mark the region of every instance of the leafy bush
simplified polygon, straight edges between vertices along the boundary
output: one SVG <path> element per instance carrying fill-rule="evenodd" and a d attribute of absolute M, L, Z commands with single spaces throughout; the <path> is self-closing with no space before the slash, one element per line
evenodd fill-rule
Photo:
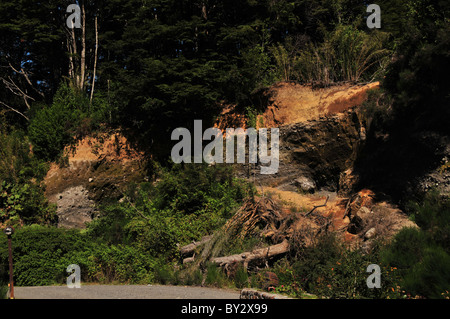
<path fill-rule="evenodd" d="M 104 99 L 100 98 L 94 99 L 92 106 L 87 96 L 77 92 L 74 88 L 62 82 L 58 90 L 54 96 L 53 101 L 50 107 L 46 107 L 36 110 L 34 115 L 31 119 L 28 129 L 28 134 L 33 144 L 33 152 L 40 158 L 47 160 L 56 160 L 62 153 L 64 147 L 74 142 L 79 138 L 86 134 L 94 127 L 106 119 L 107 115 L 107 104 Z"/>
<path fill-rule="evenodd" d="M 321 297 L 330 298 L 396 298 L 400 296 L 398 288 L 398 272 L 394 268 L 382 263 L 379 254 L 379 248 L 375 247 L 370 254 L 365 254 L 358 249 L 350 249 L 336 237 L 331 234 L 324 234 L 312 245 L 302 249 L 295 254 L 280 260 L 273 266 L 273 271 L 278 276 L 279 286 L 273 288 L 278 292 L 288 293 L 293 296 L 303 296 L 305 291 Z M 369 275 L 366 271 L 369 264 L 378 264 L 382 270 L 381 281 L 381 289 L 371 289 L 367 287 L 367 279 Z"/>
<path fill-rule="evenodd" d="M 427 245 L 425 234 L 418 229 L 414 228 L 404 228 L 397 234 L 391 244 L 382 252 L 382 256 L 385 262 L 392 266 L 397 267 L 401 270 L 407 270 L 420 261 L 423 256 L 424 250 Z"/>
<path fill-rule="evenodd" d="M 406 228 L 401 230 L 390 244 L 384 248 L 381 254 L 384 262 L 399 269 L 399 273 L 402 279 L 400 283 L 403 289 L 409 294 L 421 296 L 428 298 L 441 298 L 450 285 L 450 278 L 449 274 L 450 266 L 449 240 L 450 230 L 450 207 L 448 201 L 441 198 L 437 192 L 432 191 L 427 193 L 422 201 L 410 203 L 409 206 L 412 211 L 412 215 L 417 223 L 422 228 Z"/>
<path fill-rule="evenodd" d="M 89 234 L 108 244 L 115 244 L 122 242 L 132 245 L 153 256 L 164 256 L 169 259 L 177 258 L 177 244 L 186 244 L 211 233 L 223 224 L 246 193 L 245 185 L 232 177 L 231 172 L 227 168 L 215 167 L 187 165 L 184 169 L 177 165 L 173 169 L 163 173 L 163 178 L 154 187 L 145 183 L 128 196 L 123 203 L 109 206 L 103 209 L 102 217 L 92 222 L 88 228 Z"/>
<path fill-rule="evenodd" d="M 13 184 L 3 181 L 0 185 L 0 221 L 12 224 L 18 224 L 22 222 L 25 224 L 41 223 L 42 224 L 53 224 L 56 220 L 55 207 L 49 204 L 45 197 L 42 189 L 37 185 L 31 183 L 21 184 Z"/>
<path fill-rule="evenodd" d="M 23 132 L 18 130 L 8 133 L 2 128 L 0 132 L 0 223 L 14 224 L 51 223 L 55 221 L 55 210 L 53 206 L 49 204 L 44 195 L 44 191 L 39 184 L 47 172 L 49 166 L 44 162 L 36 157 L 30 150 L 30 144 L 28 139 Z"/>
<path fill-rule="evenodd" d="M 404 289 L 414 295 L 424 296 L 435 299 L 438 298 L 442 298 L 442 294 L 450 287 L 450 255 L 445 252 L 441 247 L 429 247 L 424 250 L 422 260 L 416 264 L 412 266 L 410 270 L 406 273 L 403 279 L 402 285 Z"/>
<path fill-rule="evenodd" d="M 81 278 L 83 282 L 91 281 L 109 283 L 113 282 L 146 283 L 153 280 L 153 272 L 155 268 L 155 260 L 148 255 L 133 246 L 117 245 L 107 245 L 97 242 L 79 230 L 68 230 L 34 225 L 17 229 L 13 238 L 13 252 L 15 283 L 19 286 L 32 286 L 64 284 L 68 275 L 65 269 L 71 264 L 78 264 L 81 269 Z M 8 255 L 6 237 L 2 236 L 0 240 L 0 265 L 8 265 Z"/>
<path fill-rule="evenodd" d="M 38 285 L 55 284 L 64 274 L 66 268 L 70 263 L 63 263 L 64 257 L 69 256 L 72 252 L 86 247 L 88 243 L 77 231 L 67 231 L 60 229 L 38 226 L 30 226 L 16 229 L 12 242 L 14 266 L 15 283 L 19 286 L 25 285 Z M 8 264 L 8 255 L 6 237 L 0 238 L 0 263 Z"/>
<path fill-rule="evenodd" d="M 2 180 L 14 183 L 21 183 L 28 182 L 31 178 L 40 181 L 44 177 L 48 169 L 48 165 L 44 162 L 38 159 L 30 150 L 30 142 L 27 136 L 25 136 L 24 132 L 17 130 L 8 133 L 0 126 L 0 177 Z"/>
<path fill-rule="evenodd" d="M 76 94 L 74 89 L 64 84 L 62 84 L 55 95 L 51 106 L 37 110 L 35 115 L 31 119 L 28 129 L 28 133 L 33 144 L 33 150 L 36 155 L 46 160 L 54 160 L 59 156 L 66 145 L 70 144 L 73 140 L 74 128 L 78 126 L 83 116 L 83 111 L 84 107 L 87 102 L 78 94 Z"/>

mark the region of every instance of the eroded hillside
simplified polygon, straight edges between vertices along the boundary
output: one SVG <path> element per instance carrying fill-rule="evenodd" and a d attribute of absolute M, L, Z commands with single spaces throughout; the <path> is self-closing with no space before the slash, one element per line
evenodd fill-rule
<path fill-rule="evenodd" d="M 145 161 L 143 155 L 132 148 L 120 131 L 110 133 L 104 133 L 97 136 L 89 136 L 82 139 L 72 148 L 66 148 L 64 165 L 53 163 L 44 180 L 46 188 L 46 195 L 49 201 L 57 205 L 58 226 L 72 228 L 70 227 L 82 228 L 95 216 L 97 204 L 104 199 L 113 200 L 119 200 L 130 183 L 138 183 L 143 181 L 147 178 L 145 174 Z"/>

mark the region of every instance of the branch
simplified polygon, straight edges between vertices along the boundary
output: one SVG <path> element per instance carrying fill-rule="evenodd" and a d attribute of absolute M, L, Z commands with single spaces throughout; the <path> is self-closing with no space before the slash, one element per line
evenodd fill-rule
<path fill-rule="evenodd" d="M 15 72 L 22 75 L 25 79 L 26 81 L 34 91 L 38 93 L 41 97 L 44 97 L 44 94 L 34 87 L 27 73 L 22 67 L 20 71 L 19 71 L 13 67 L 11 63 L 10 62 L 8 63 L 11 69 Z"/>
<path fill-rule="evenodd" d="M 305 214 L 304 216 L 308 216 L 310 214 L 317 208 L 326 206 L 327 202 L 329 198 L 329 196 L 327 196 L 327 197 L 324 204 L 320 205 L 314 206 L 312 210 Z"/>
<path fill-rule="evenodd" d="M 30 108 L 30 106 L 27 99 L 29 99 L 33 101 L 35 101 L 35 99 L 28 95 L 20 89 L 18 85 L 8 76 L 9 81 L 2 77 L 3 78 L 1 78 L 7 89 L 11 91 L 14 94 L 23 98 L 26 105 L 29 110 Z"/>
<path fill-rule="evenodd" d="M 17 113 L 23 117 L 28 121 L 29 121 L 29 118 L 25 115 L 16 109 L 15 109 L 12 107 L 1 101 L 0 100 L 0 104 L 8 108 L 8 109 Z"/>

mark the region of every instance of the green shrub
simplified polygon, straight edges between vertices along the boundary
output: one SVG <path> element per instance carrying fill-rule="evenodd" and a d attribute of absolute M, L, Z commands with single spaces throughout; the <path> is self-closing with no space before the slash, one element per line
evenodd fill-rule
<path fill-rule="evenodd" d="M 41 181 L 48 171 L 48 165 L 44 162 L 38 159 L 30 150 L 30 141 L 24 132 L 16 130 L 10 133 L 2 132 L 2 128 L 0 128 L 0 179 L 13 183 L 24 183 L 34 179 L 37 181 Z"/>
<path fill-rule="evenodd" d="M 0 185 L 0 222 L 4 222 L 8 221 L 9 224 L 20 224 L 20 222 L 27 224 L 39 223 L 43 224 L 47 223 L 50 224 L 56 221 L 55 207 L 49 204 L 42 189 L 37 185 L 32 183 L 18 184 L 13 184 L 3 181 Z"/>
<path fill-rule="evenodd" d="M 40 158 L 47 160 L 55 160 L 61 155 L 65 146 L 70 145 L 104 121 L 106 121 L 108 110 L 107 104 L 103 98 L 97 98 L 93 100 L 92 106 L 87 96 L 78 92 L 72 87 L 63 82 L 54 96 L 51 106 L 42 108 L 35 110 L 28 127 L 28 134 L 33 145 L 33 152 Z"/>
<path fill-rule="evenodd" d="M 168 265 L 162 263 L 158 263 L 155 267 L 154 274 L 154 278 L 157 283 L 164 284 L 168 284 L 174 281 L 174 274 L 172 270 Z"/>
<path fill-rule="evenodd" d="M 187 274 L 187 276 L 185 280 L 185 284 L 188 285 L 201 285 L 203 280 L 203 275 L 200 269 L 195 269 Z"/>
<path fill-rule="evenodd" d="M 236 287 L 241 289 L 242 288 L 248 287 L 248 279 L 249 279 L 247 271 L 244 268 L 240 263 L 236 270 L 234 281 L 234 283 Z"/>
<path fill-rule="evenodd" d="M 67 266 L 73 262 L 66 263 L 68 258 L 75 250 L 85 249 L 88 244 L 84 237 L 80 235 L 78 231 L 67 231 L 60 229 L 38 226 L 30 226 L 22 228 L 16 229 L 12 242 L 14 267 L 15 284 L 19 286 L 44 285 L 62 283 L 60 279 L 66 277 L 65 270 Z M 0 263 L 8 264 L 8 255 L 6 238 L 0 238 Z"/>
<path fill-rule="evenodd" d="M 431 247 L 424 250 L 422 260 L 411 268 L 404 277 L 402 285 L 405 290 L 413 295 L 424 296 L 435 299 L 438 298 L 442 298 L 442 293 L 449 289 L 450 285 L 450 255 L 445 252 L 441 247 Z"/>
<path fill-rule="evenodd" d="M 14 225 L 22 224 L 43 223 L 51 223 L 55 221 L 55 211 L 54 206 L 50 205 L 44 195 L 44 191 L 39 184 L 47 173 L 48 165 L 44 162 L 36 157 L 30 150 L 30 144 L 28 139 L 22 131 L 14 131 L 8 134 L 0 128 L 0 223 L 6 223 Z"/>
<path fill-rule="evenodd" d="M 155 265 L 156 261 L 152 257 L 133 246 L 117 245 L 108 246 L 98 243 L 89 251 L 88 263 L 86 264 L 88 273 L 88 280 L 91 281 L 111 283 L 115 282 L 137 284 L 141 284 L 151 282 L 154 278 Z M 84 270 L 82 265 L 79 266 Z"/>
<path fill-rule="evenodd" d="M 112 205 L 102 209 L 102 216 L 88 226 L 88 234 L 108 244 L 115 244 L 121 242 L 130 244 L 155 257 L 163 257 L 174 261 L 178 256 L 177 244 L 184 245 L 203 236 L 210 234 L 224 224 L 246 193 L 245 184 L 233 178 L 229 170 L 222 167 L 209 167 L 205 165 L 188 165 L 184 168 L 175 166 L 172 170 L 164 172 L 162 180 L 153 187 L 145 183 L 143 187 L 138 187 L 131 196 L 134 200 Z"/>
<path fill-rule="evenodd" d="M 91 282 L 89 281 L 108 283 L 114 282 L 133 283 L 147 283 L 152 281 L 155 268 L 155 260 L 134 246 L 116 245 L 107 245 L 97 242 L 79 230 L 68 230 L 34 225 L 17 229 L 13 237 L 13 252 L 15 283 L 19 286 L 35 286 L 59 284 L 64 284 L 67 277 L 66 268 L 71 264 L 80 265 L 82 282 Z M 8 260 L 6 238 L 0 238 L 0 264 L 7 264 Z"/>
<path fill-rule="evenodd" d="M 444 248 L 450 254 L 450 201 L 441 197 L 438 191 L 432 190 L 426 193 L 422 201 L 418 202 L 410 202 L 408 206 L 411 211 L 414 221 L 424 230 L 431 241 Z"/>
<path fill-rule="evenodd" d="M 226 277 L 221 268 L 216 265 L 212 263 L 211 263 L 207 265 L 207 272 L 205 280 L 205 284 L 210 286 L 223 287 L 226 281 Z"/>
<path fill-rule="evenodd" d="M 7 266 L 9 265 L 0 263 L 0 299 L 5 299 L 7 295 L 8 290 L 8 286 L 9 276 Z"/>
<path fill-rule="evenodd" d="M 37 111 L 31 119 L 28 129 L 28 133 L 33 144 L 33 152 L 39 157 L 46 160 L 55 160 L 62 152 L 65 146 L 73 142 L 74 136 L 74 129 L 79 125 L 83 115 L 84 105 L 88 102 L 77 94 L 74 89 L 64 84 L 62 84 L 55 95 L 51 106 L 43 108 Z"/>
<path fill-rule="evenodd" d="M 289 294 L 295 297 L 302 297 L 306 291 L 320 297 L 331 298 L 375 298 L 398 297 L 400 293 L 397 288 L 399 279 L 397 271 L 381 262 L 379 255 L 379 250 L 377 246 L 368 254 L 356 249 L 350 249 L 336 237 L 331 234 L 325 234 L 320 236 L 313 245 L 300 249 L 295 255 L 291 255 L 276 262 L 272 271 L 278 276 L 279 286 L 275 287 L 275 291 Z M 369 275 L 366 271 L 369 264 L 378 264 L 382 270 L 381 283 L 381 289 L 371 289 L 367 287 L 366 279 Z"/>
<path fill-rule="evenodd" d="M 391 266 L 399 268 L 399 273 L 401 277 L 401 287 L 407 293 L 428 298 L 441 298 L 450 285 L 450 279 L 449 275 L 450 271 L 449 239 L 450 231 L 450 211 L 448 201 L 440 197 L 436 191 L 431 191 L 425 195 L 423 200 L 419 202 L 412 202 L 408 205 L 410 212 L 420 228 L 404 228 L 395 236 L 393 241 L 382 250 L 381 255 L 384 262 Z"/>

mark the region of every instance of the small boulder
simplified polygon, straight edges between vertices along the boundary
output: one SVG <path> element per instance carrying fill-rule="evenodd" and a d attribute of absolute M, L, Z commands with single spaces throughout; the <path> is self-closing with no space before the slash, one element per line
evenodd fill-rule
<path fill-rule="evenodd" d="M 370 212 L 371 212 L 369 208 L 365 207 L 361 207 L 356 213 L 356 217 L 357 216 L 361 219 L 363 220 L 367 218 L 369 216 Z"/>
<path fill-rule="evenodd" d="M 299 188 L 302 191 L 312 193 L 315 191 L 316 187 L 316 186 L 315 182 L 311 179 L 307 177 L 303 176 L 302 176 L 294 180 L 294 182 L 295 186 Z"/>
<path fill-rule="evenodd" d="M 376 235 L 376 231 L 375 227 L 370 228 L 367 232 L 366 232 L 364 236 L 365 240 L 371 239 L 372 238 Z"/>

